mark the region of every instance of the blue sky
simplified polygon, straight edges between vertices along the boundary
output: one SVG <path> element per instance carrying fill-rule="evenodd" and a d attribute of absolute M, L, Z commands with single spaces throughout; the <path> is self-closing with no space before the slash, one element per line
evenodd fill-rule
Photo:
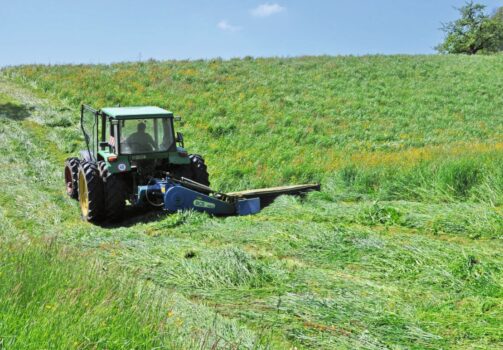
<path fill-rule="evenodd" d="M 119 0 L 88 0 L 84 1 L 52 0 L 41 1 L 29 0 L 0 0 L 0 66 L 27 63 L 103 63 L 152 59 L 189 59 L 220 57 L 265 56 L 393 54 L 428 54 L 434 52 L 433 47 L 444 37 L 439 28 L 441 23 L 457 18 L 457 11 L 453 8 L 464 5 L 464 0 L 280 0 L 263 1 L 247 0 L 177 1 L 145 0 L 141 1 Z M 491 11 L 503 4 L 503 0 L 480 0 Z"/>

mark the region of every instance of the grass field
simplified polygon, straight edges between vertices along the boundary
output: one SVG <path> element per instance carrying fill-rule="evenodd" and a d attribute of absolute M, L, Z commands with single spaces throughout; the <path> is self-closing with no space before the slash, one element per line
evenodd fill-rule
<path fill-rule="evenodd" d="M 283 59 L 258 59 L 128 63 L 105 66 L 23 66 L 3 69 L 0 81 L 0 222 L 2 253 L 0 260 L 0 348 L 111 348 L 321 348 L 410 349 L 469 348 L 491 349 L 503 347 L 503 98 L 503 55 L 479 57 L 437 56 L 314 57 Z M 133 215 L 120 226 L 100 227 L 81 223 L 76 203 L 63 195 L 62 161 L 82 148 L 77 109 L 82 101 L 96 106 L 153 104 L 168 108 L 186 119 L 183 130 L 189 151 L 206 155 L 213 186 L 224 191 L 308 181 L 321 181 L 323 190 L 304 199 L 283 196 L 256 216 L 220 218 L 194 213 Z"/>

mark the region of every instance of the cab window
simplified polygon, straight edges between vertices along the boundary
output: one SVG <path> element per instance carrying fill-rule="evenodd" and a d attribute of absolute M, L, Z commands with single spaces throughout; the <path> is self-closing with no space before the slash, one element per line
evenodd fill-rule
<path fill-rule="evenodd" d="M 120 121 L 120 152 L 123 154 L 130 154 L 147 153 L 162 152 L 170 150 L 174 144 L 171 118 L 149 118 L 145 119 L 124 120 Z"/>

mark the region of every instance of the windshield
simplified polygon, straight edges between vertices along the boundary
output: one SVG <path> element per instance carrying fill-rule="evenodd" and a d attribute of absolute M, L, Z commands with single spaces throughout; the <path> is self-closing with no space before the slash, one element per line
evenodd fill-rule
<path fill-rule="evenodd" d="M 151 118 L 147 119 L 121 120 L 120 123 L 121 130 L 120 151 L 123 154 L 151 153 L 156 152 L 168 151 L 174 143 L 171 119 L 169 118 Z"/>

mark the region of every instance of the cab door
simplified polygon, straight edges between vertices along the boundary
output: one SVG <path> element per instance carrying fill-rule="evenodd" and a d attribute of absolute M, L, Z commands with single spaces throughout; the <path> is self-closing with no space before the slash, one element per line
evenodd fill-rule
<path fill-rule="evenodd" d="M 84 135 L 84 139 L 86 144 L 86 149 L 90 158 L 95 161 L 97 159 L 98 143 L 99 137 L 98 122 L 98 118 L 99 112 L 93 108 L 86 105 L 81 105 L 81 128 Z"/>

